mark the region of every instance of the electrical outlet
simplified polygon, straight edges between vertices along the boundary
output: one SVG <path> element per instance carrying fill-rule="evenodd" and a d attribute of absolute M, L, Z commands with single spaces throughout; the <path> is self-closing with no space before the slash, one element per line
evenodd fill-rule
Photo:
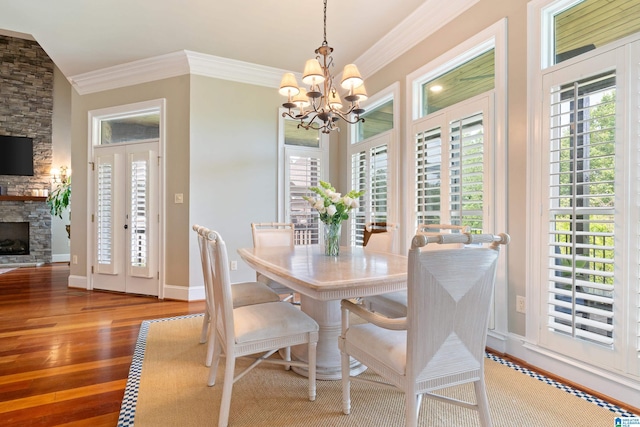
<path fill-rule="evenodd" d="M 77 255 L 73 255 L 72 258 L 72 263 L 75 264 L 73 265 L 78 264 L 78 259 Z"/>
<path fill-rule="evenodd" d="M 517 296 L 516 299 L 516 312 L 521 313 L 525 314 L 526 312 L 526 300 L 524 296 Z"/>
<path fill-rule="evenodd" d="M 237 261 L 233 260 L 235 261 L 230 261 L 230 269 L 234 271 L 237 270 Z"/>

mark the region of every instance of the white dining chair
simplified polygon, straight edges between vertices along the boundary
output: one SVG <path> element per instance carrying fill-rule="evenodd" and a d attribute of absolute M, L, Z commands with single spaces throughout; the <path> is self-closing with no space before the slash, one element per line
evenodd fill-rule
<path fill-rule="evenodd" d="M 407 291 L 398 291 L 378 295 L 368 296 L 362 300 L 369 310 L 375 311 L 388 317 L 402 317 L 406 316 L 407 308 Z M 470 226 L 461 226 L 449 224 L 420 224 L 417 229 L 417 234 L 429 236 L 438 236 L 442 234 L 461 233 L 470 233 Z M 465 247 L 459 243 L 452 243 L 444 245 L 429 245 L 422 250 L 443 249 L 452 249 Z"/>
<path fill-rule="evenodd" d="M 251 223 L 251 227 L 254 247 L 285 246 L 294 247 L 294 223 L 268 222 L 259 222 L 257 223 Z M 295 302 L 294 295 L 294 291 L 288 287 L 257 272 L 257 280 L 265 284 L 277 293 L 284 296 L 281 300 L 286 301 Z"/>
<path fill-rule="evenodd" d="M 217 370 L 221 355 L 225 356 L 224 375 L 218 426 L 227 427 L 229 418 L 233 384 L 262 362 L 301 367 L 308 370 L 308 399 L 314 402 L 316 395 L 316 350 L 319 333 L 319 327 L 316 321 L 293 305 L 285 302 L 273 302 L 233 308 L 232 288 L 229 278 L 228 256 L 225 243 L 218 232 L 210 231 L 206 236 L 209 252 L 216 318 L 211 320 L 211 328 L 215 328 L 217 337 L 208 382 L 209 387 L 215 385 Z M 308 362 L 291 360 L 290 346 L 306 344 Z M 236 375 L 235 370 L 236 358 L 255 355 L 254 362 Z M 283 348 L 284 359 L 270 357 Z"/>
<path fill-rule="evenodd" d="M 349 300 L 341 300 L 342 324 L 339 346 L 341 353 L 343 400 L 343 412 L 349 415 L 351 408 L 350 383 L 356 381 L 398 389 L 405 394 L 405 426 L 416 427 L 423 396 L 477 410 L 481 426 L 489 427 L 491 422 L 484 378 L 484 358 L 489 315 L 500 246 L 510 242 L 507 234 L 453 234 L 435 236 L 414 235 L 408 257 L 408 304 L 406 317 L 392 319 L 371 311 Z M 452 399 L 434 392 L 445 388 L 466 383 L 473 383 L 476 398 L 474 402 Z M 350 358 L 356 359 L 379 375 L 385 381 L 350 376 Z M 442 244 L 489 244 L 491 246 L 445 250 L 420 251 L 424 246 Z M 350 315 L 355 315 L 363 319 L 366 323 L 350 324 Z"/>
<path fill-rule="evenodd" d="M 208 338 L 212 335 L 214 340 L 216 335 L 209 332 L 210 319 L 215 311 L 215 307 L 213 301 L 213 294 L 210 290 L 212 277 L 209 263 L 208 248 L 205 236 L 211 231 L 205 227 L 195 224 L 191 227 L 197 234 L 199 248 L 204 282 L 206 304 L 200 339 L 201 344 L 209 341 L 205 363 L 206 366 L 210 366 L 213 353 L 213 342 Z M 233 284 L 232 288 L 233 304 L 236 307 L 267 302 L 275 302 L 280 300 L 279 295 L 264 284 L 257 282 L 242 282 Z"/>

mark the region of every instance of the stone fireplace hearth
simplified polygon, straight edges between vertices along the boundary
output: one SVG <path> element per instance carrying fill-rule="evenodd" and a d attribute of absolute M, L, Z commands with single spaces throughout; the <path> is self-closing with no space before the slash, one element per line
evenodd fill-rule
<path fill-rule="evenodd" d="M 0 222 L 0 256 L 19 255 L 29 255 L 29 222 L 23 221 L 25 222 Z"/>
<path fill-rule="evenodd" d="M 45 198 L 0 196 L 0 264 L 37 265 L 44 263 L 50 263 L 52 258 L 51 249 L 51 216 Z M 20 240 L 19 236 L 14 235 L 18 227 L 25 229 L 23 225 L 15 227 L 10 226 L 14 223 L 27 224 L 26 228 L 28 234 L 27 253 L 3 253 L 2 244 L 4 240 Z"/>

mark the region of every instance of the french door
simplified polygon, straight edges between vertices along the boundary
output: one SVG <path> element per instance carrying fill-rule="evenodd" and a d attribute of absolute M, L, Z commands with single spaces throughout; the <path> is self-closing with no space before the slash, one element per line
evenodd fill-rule
<path fill-rule="evenodd" d="M 92 272 L 94 289 L 158 296 L 159 288 L 158 260 L 159 254 L 158 233 L 159 229 L 158 188 L 158 141 L 151 142 L 98 146 L 94 150 L 94 213 L 92 217 L 95 243 Z"/>

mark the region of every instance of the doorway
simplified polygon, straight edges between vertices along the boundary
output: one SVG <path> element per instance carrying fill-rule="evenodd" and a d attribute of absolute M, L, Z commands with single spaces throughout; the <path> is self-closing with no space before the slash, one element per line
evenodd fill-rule
<path fill-rule="evenodd" d="M 158 231 L 157 142 L 152 142 L 96 147 L 94 153 L 95 174 L 94 187 L 94 220 L 93 224 L 95 248 L 93 274 L 93 288 L 97 289 L 158 296 L 158 248 L 157 239 Z"/>
<path fill-rule="evenodd" d="M 161 268 L 164 243 L 162 218 L 163 170 L 162 156 L 163 145 L 164 100 L 157 100 L 92 111 L 90 121 L 92 136 L 89 158 L 90 165 L 88 206 L 91 213 L 88 234 L 90 288 L 119 292 L 163 297 Z"/>

